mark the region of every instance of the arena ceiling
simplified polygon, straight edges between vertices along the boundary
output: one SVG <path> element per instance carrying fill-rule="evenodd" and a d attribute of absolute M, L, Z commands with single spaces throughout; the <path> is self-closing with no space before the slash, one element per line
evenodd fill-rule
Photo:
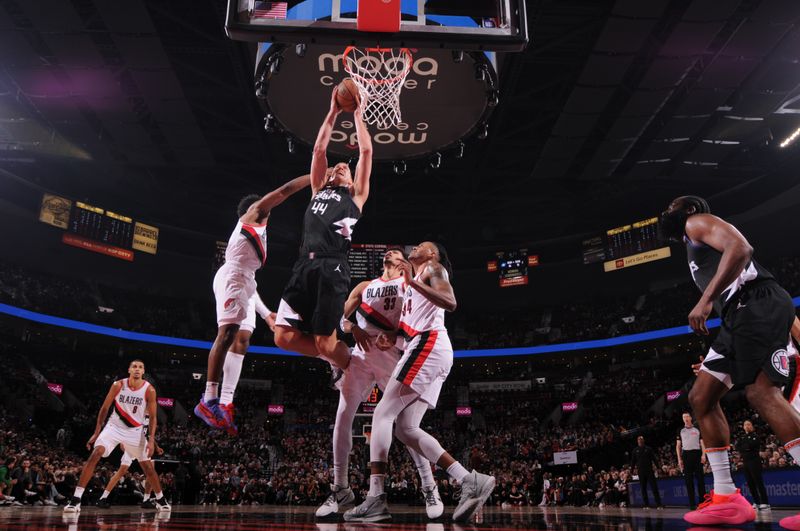
<path fill-rule="evenodd" d="M 778 146 L 800 123 L 800 33 L 800 1 L 785 0 L 529 0 L 528 8 L 531 44 L 524 53 L 505 56 L 500 74 L 501 101 L 492 118 L 488 140 L 469 142 L 463 160 L 446 157 L 439 170 L 412 166 L 404 176 L 395 175 L 388 166 L 379 168 L 358 237 L 361 241 L 407 241 L 434 235 L 464 247 L 555 240 L 614 226 L 656 213 L 671 196 L 688 192 L 717 197 L 729 213 L 742 212 L 776 197 L 794 184 L 798 148 Z M 230 229 L 230 210 L 242 193 L 267 189 L 308 169 L 308 149 L 289 154 L 284 137 L 266 134 L 253 91 L 254 50 L 224 37 L 224 1 L 2 0 L 0 4 L 0 168 L 35 186 L 103 204 L 153 222 L 222 236 Z M 276 236 L 287 244 L 299 241 L 302 201 L 294 201 Z"/>

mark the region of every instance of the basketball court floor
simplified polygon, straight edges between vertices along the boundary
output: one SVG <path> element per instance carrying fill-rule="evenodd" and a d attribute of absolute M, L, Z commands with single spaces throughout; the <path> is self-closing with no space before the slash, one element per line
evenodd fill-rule
<path fill-rule="evenodd" d="M 534 508 L 528 507 L 505 509 L 491 507 L 478 514 L 474 523 L 457 525 L 448 520 L 429 522 L 422 507 L 393 506 L 393 519 L 389 522 L 377 524 L 345 523 L 340 520 L 317 521 L 312 507 L 247 506 L 241 507 L 176 506 L 171 513 L 159 514 L 132 506 L 124 506 L 104 510 L 86 506 L 79 515 L 64 515 L 60 507 L 8 508 L 0 510 L 0 529 L 38 530 L 49 529 L 85 530 L 166 529 L 198 531 L 216 529 L 243 530 L 258 530 L 349 531 L 362 529 L 420 531 L 500 530 L 635 530 L 652 531 L 671 530 L 736 529 L 779 530 L 778 520 L 795 512 L 784 510 L 775 510 L 761 514 L 755 523 L 740 527 L 710 528 L 691 526 L 682 520 L 683 508 L 655 510 L 606 508 Z"/>

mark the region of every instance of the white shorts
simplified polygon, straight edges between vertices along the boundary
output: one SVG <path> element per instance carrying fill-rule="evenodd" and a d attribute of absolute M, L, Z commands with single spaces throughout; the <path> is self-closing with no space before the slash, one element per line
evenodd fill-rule
<path fill-rule="evenodd" d="M 346 397 L 354 397 L 361 401 L 366 400 L 375 383 L 383 391 L 392 375 L 395 368 L 403 352 L 394 347 L 387 351 L 383 351 L 373 346 L 367 353 L 357 346 L 353 350 L 350 363 L 342 378 L 341 391 Z"/>
<path fill-rule="evenodd" d="M 435 408 L 443 384 L 449 374 L 453 361 L 453 349 L 446 330 L 435 330 L 421 333 L 406 343 L 405 352 L 395 368 L 392 377 L 417 392 L 422 400 L 428 404 L 429 408 Z"/>
<path fill-rule="evenodd" d="M 238 324 L 241 328 L 252 332 L 255 328 L 256 320 L 255 302 L 257 297 L 256 290 L 256 282 L 253 274 L 232 264 L 225 263 L 217 272 L 214 278 L 213 286 L 216 302 L 217 323 L 221 326 L 227 324 Z"/>
<path fill-rule="evenodd" d="M 121 443 L 125 445 L 126 452 L 130 453 L 133 459 L 141 459 L 144 452 L 144 445 L 142 444 L 144 440 L 142 427 L 130 428 L 122 428 L 112 424 L 108 423 L 103 429 L 94 444 L 94 447 L 104 447 L 104 453 L 102 457 L 108 457 L 117 446 Z"/>

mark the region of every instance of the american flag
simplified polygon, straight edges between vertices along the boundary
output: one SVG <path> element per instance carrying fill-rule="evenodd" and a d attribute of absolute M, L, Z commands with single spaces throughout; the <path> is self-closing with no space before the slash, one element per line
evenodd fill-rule
<path fill-rule="evenodd" d="M 256 1 L 253 12 L 251 19 L 286 19 L 288 2 Z"/>

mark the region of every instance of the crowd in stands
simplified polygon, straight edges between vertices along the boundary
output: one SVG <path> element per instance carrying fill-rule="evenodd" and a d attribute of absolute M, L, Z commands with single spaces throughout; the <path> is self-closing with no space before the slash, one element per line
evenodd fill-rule
<path fill-rule="evenodd" d="M 514 347 L 605 338 L 686 324 L 686 315 L 697 301 L 697 290 L 687 277 L 684 283 L 660 291 L 574 301 L 557 306 L 533 307 L 493 313 L 461 311 L 451 316 L 455 348 Z M 0 301 L 36 311 L 136 331 L 190 338 L 211 338 L 214 334 L 213 302 L 209 296 L 193 300 L 181 299 L 151 290 L 136 290 L 99 284 L 85 280 L 70 279 L 28 269 L 13 264 L 0 262 Z M 794 296 L 800 290 L 799 259 L 787 258 L 768 265 L 785 288 Z M 257 326 L 255 339 L 261 344 L 273 345 L 271 335 Z"/>
<path fill-rule="evenodd" d="M 422 422 L 455 456 L 473 468 L 496 475 L 498 481 L 491 503 L 501 505 L 619 505 L 627 502 L 627 490 L 637 471 L 631 469 L 629 453 L 640 433 L 659 455 L 659 477 L 679 476 L 674 443 L 691 374 L 686 354 L 674 364 L 633 368 L 617 365 L 595 372 L 565 363 L 539 383 L 533 362 L 497 361 L 477 369 L 472 360 L 457 360 L 437 410 L 430 411 Z M 191 372 L 204 373 L 205 355 L 198 352 L 188 359 L 162 353 L 147 358 L 146 372 L 162 396 L 173 396 L 180 407 L 164 412 L 157 439 L 166 452 L 158 466 L 165 492 L 172 503 L 318 505 L 327 497 L 332 479 L 331 431 L 338 395 L 326 387 L 325 367 L 314 360 L 292 360 L 278 364 L 245 363 L 243 379 L 271 380 L 269 391 L 240 388 L 236 401 L 239 437 L 211 431 L 189 413 L 201 391 L 202 379 L 192 380 Z M 0 335 L 0 352 L 4 360 L 4 385 L 0 389 L 0 504 L 54 505 L 70 496 L 87 453 L 85 445 L 107 388 L 124 373 L 131 356 L 123 345 L 101 352 L 96 346 L 83 351 L 67 340 L 8 331 Z M 206 318 L 180 318 L 193 310 L 185 301 L 160 297 L 155 305 L 150 294 L 131 295 L 124 290 L 59 279 L 0 263 L 0 302 L 107 325 L 124 324 L 127 329 L 193 336 Z M 684 312 L 671 311 L 670 307 L 690 308 L 696 294 L 688 284 L 659 295 L 638 296 L 635 300 L 593 301 L 594 306 L 577 303 L 548 309 L 548 320 L 537 314 L 536 323 L 550 323 L 540 331 L 531 328 L 529 317 L 483 317 L 477 333 L 479 344 L 497 346 L 596 338 L 682 324 Z M 420 484 L 413 465 L 401 444 L 393 446 L 386 488 L 392 503 L 421 503 Z M 765 468 L 781 468 L 794 464 L 754 412 L 733 401 L 729 406 L 731 426 L 738 431 L 745 417 L 754 421 L 758 432 L 764 434 L 762 457 Z M 455 418 L 460 393 L 474 380 L 529 381 L 530 387 L 511 391 L 469 391 L 472 418 Z M 362 438 L 356 438 L 351 459 L 350 485 L 362 496 L 368 488 L 368 447 Z M 114 497 L 120 503 L 134 501 L 143 493 L 142 476 L 135 465 Z M 118 451 L 94 475 L 87 490 L 88 503 L 98 496 L 118 464 Z M 772 270 L 794 294 L 800 283 L 793 277 L 796 261 L 788 260 Z M 454 503 L 459 493 L 440 469 L 435 474 L 444 503 Z M 578 450 L 580 465 L 553 466 L 554 452 Z M 659 403 L 665 392 L 684 389 L 683 403 L 673 407 Z M 64 382 L 66 390 L 55 405 L 44 381 Z M 287 406 L 284 417 L 268 417 L 265 407 L 274 400 Z M 561 412 L 562 402 L 579 402 L 575 412 Z M 113 315 L 98 309 L 106 304 L 115 309 Z M 733 466 L 741 467 L 741 458 L 734 452 Z M 144 317 L 141 308 L 156 308 Z M 635 314 L 632 322 L 621 320 Z"/>

